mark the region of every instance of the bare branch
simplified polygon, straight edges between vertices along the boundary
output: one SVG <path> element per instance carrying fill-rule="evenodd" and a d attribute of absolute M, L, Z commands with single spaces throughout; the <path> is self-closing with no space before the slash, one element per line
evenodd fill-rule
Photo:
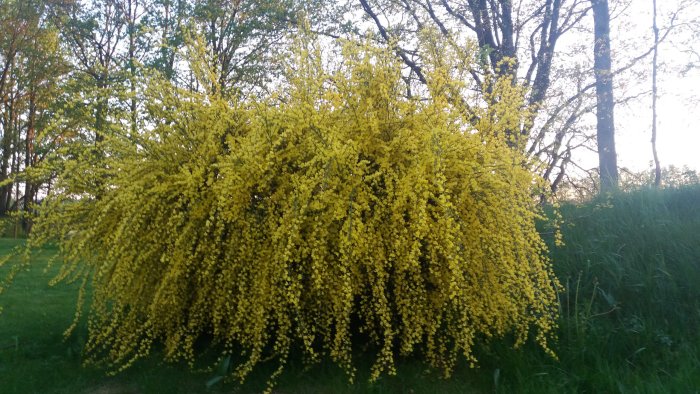
<path fill-rule="evenodd" d="M 466 27 L 475 32 L 477 31 L 477 30 L 476 26 L 468 21 L 465 16 L 455 11 L 449 4 L 447 0 L 441 0 L 441 2 L 443 6 L 449 14 L 458 20 Z"/>
<path fill-rule="evenodd" d="M 383 25 L 376 14 L 372 9 L 367 0 L 359 0 L 365 12 L 371 17 L 378 29 L 381 35 L 388 45 L 393 46 L 395 52 L 402 60 L 416 75 L 421 83 L 426 84 L 427 82 L 420 66 L 408 57 L 405 51 L 396 44 L 394 39 Z"/>

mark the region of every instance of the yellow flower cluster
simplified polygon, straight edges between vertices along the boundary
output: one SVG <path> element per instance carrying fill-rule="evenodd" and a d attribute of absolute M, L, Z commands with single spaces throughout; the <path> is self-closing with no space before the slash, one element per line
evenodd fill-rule
<path fill-rule="evenodd" d="M 259 361 L 277 356 L 281 371 L 292 348 L 299 348 L 311 362 L 330 357 L 353 377 L 352 347 L 362 334 L 378 348 L 371 378 L 394 372 L 396 355 L 422 354 L 428 364 L 449 374 L 460 356 L 476 363 L 472 350 L 476 340 L 514 333 L 519 345 L 532 334 L 547 352 L 556 319 L 555 281 L 534 223 L 537 213 L 532 194 L 534 176 L 523 167 L 524 158 L 506 142 L 490 137 L 497 122 L 516 123 L 521 104 L 515 90 L 495 116 L 483 116 L 474 126 L 449 98 L 448 76 L 437 69 L 430 75 L 430 100 L 406 99 L 399 65 L 383 50 L 348 46 L 336 72 L 325 72 L 315 52 L 301 49 L 294 63 L 294 76 L 269 100 L 227 102 L 219 98 L 180 91 L 165 83 L 154 83 L 149 92 L 149 114 L 153 128 L 138 135 L 113 136 L 105 141 L 101 165 L 77 158 L 61 176 L 60 183 L 47 199 L 34 226 L 32 245 L 58 240 L 65 263 L 62 277 L 88 278 L 92 288 L 87 354 L 119 371 L 149 352 L 155 343 L 163 344 L 167 358 L 195 361 L 197 340 L 206 336 L 222 347 L 224 355 L 240 351 L 247 359 L 232 373 L 242 380 Z M 101 184 L 99 192 L 89 192 L 88 184 Z"/>

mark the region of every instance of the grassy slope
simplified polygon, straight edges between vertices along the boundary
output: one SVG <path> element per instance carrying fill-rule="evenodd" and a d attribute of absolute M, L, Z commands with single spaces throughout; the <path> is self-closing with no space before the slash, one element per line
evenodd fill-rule
<path fill-rule="evenodd" d="M 615 196 L 583 205 L 566 205 L 561 208 L 564 223 L 561 228 L 566 246 L 550 247 L 555 270 L 566 290 L 560 295 L 562 320 L 557 351 L 561 361 L 553 363 L 531 350 L 515 354 L 500 348 L 490 362 L 503 365 L 504 392 L 585 392 L 694 393 L 700 391 L 700 188 L 696 187 L 660 191 L 648 190 Z"/>
<path fill-rule="evenodd" d="M 480 346 L 482 364 L 477 371 L 460 366 L 453 378 L 445 381 L 425 372 L 419 363 L 408 359 L 399 366 L 399 377 L 385 377 L 375 384 L 366 383 L 369 359 L 359 358 L 361 369 L 356 385 L 348 385 L 342 373 L 332 365 L 324 364 L 305 371 L 300 363 L 294 362 L 280 379 L 277 392 L 292 393 L 398 393 L 529 392 L 533 393 L 590 392 L 691 393 L 700 391 L 700 301 L 700 187 L 660 192 L 648 191 L 623 195 L 581 206 L 564 206 L 561 211 L 565 221 L 562 227 L 566 246 L 552 249 L 555 269 L 567 291 L 561 294 L 562 317 L 559 343 L 556 347 L 560 361 L 550 360 L 531 344 L 521 351 L 514 351 L 501 342 Z M 21 272 L 10 289 L 0 296 L 0 304 L 6 309 L 0 316 L 0 393 L 149 393 L 258 392 L 264 387 L 265 377 L 275 366 L 265 364 L 243 388 L 230 383 L 215 386 L 215 390 L 206 391 L 205 382 L 212 376 L 212 372 L 190 372 L 185 365 L 163 364 L 155 355 L 116 377 L 107 377 L 98 369 L 81 367 L 79 350 L 85 336 L 84 323 L 73 337 L 64 341 L 61 334 L 73 318 L 76 285 L 47 286 L 53 272 L 44 272 L 45 253 L 37 256 L 31 271 Z M 0 255 L 18 242 L 0 239 Z"/>
<path fill-rule="evenodd" d="M 654 392 L 675 392 L 692 393 L 700 389 L 700 253 L 700 186 L 660 191 L 648 190 L 617 196 L 580 207 L 564 206 L 561 213 L 568 220 L 563 230 L 567 244 L 564 248 L 552 249 L 558 275 L 570 290 L 562 298 L 562 362 L 570 363 L 569 370 L 576 371 L 580 389 L 595 384 L 588 391 Z"/>

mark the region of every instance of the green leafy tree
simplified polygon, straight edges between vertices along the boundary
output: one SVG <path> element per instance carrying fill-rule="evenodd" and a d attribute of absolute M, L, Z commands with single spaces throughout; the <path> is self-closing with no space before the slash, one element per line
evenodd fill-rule
<path fill-rule="evenodd" d="M 265 87 L 275 73 L 282 73 L 278 66 L 279 62 L 273 62 L 273 56 L 280 48 L 279 44 L 292 29 L 297 28 L 291 23 L 299 9 L 299 1 L 291 0 L 278 0 L 262 2 L 247 0 L 232 1 L 228 0 L 206 0 L 194 3 L 192 23 L 195 29 L 194 33 L 201 35 L 206 43 L 209 66 L 216 76 L 210 88 L 220 92 L 224 97 L 242 93 L 253 88 Z"/>
<path fill-rule="evenodd" d="M 9 33 L 0 43 L 3 74 L 0 80 L 0 130 L 2 134 L 0 174 L 0 215 L 5 215 L 12 211 L 28 210 L 35 200 L 40 188 L 46 183 L 46 178 L 34 176 L 33 169 L 45 156 L 52 143 L 44 137 L 57 110 L 56 98 L 61 95 L 60 86 L 68 69 L 65 55 L 61 49 L 56 27 L 48 17 L 53 7 L 52 2 L 40 1 L 12 2 L 7 1 L 0 4 L 0 30 Z"/>
<path fill-rule="evenodd" d="M 191 5 L 189 1 L 185 0 L 153 0 L 148 13 L 144 15 L 145 23 L 155 37 L 150 41 L 156 43 L 157 50 L 151 52 L 146 62 L 150 67 L 160 71 L 169 81 L 178 82 L 176 62 L 178 59 L 178 49 L 184 46 L 186 31 L 191 10 Z"/>
<path fill-rule="evenodd" d="M 73 83 L 83 86 L 78 93 L 83 96 L 79 101 L 90 107 L 92 124 L 83 126 L 85 134 L 91 135 L 96 143 L 102 141 L 121 117 L 115 114 L 114 110 L 120 107 L 114 103 L 124 96 L 122 85 L 126 79 L 123 73 L 123 58 L 120 51 L 127 45 L 127 21 L 122 12 L 120 0 L 109 0 L 98 2 L 79 0 L 65 3 L 57 12 L 56 19 L 60 25 L 64 44 L 72 51 L 73 73 Z"/>

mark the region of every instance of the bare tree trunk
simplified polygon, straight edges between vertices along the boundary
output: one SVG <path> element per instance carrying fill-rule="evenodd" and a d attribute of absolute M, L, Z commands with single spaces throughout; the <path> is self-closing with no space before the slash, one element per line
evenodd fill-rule
<path fill-rule="evenodd" d="M 9 175 L 9 169 L 11 153 L 11 139 L 10 141 L 12 126 L 12 118 L 10 113 L 9 117 L 6 113 L 3 122 L 2 153 L 1 165 L 0 163 L 0 181 L 4 181 L 8 179 Z M 7 212 L 6 208 L 10 199 L 11 187 L 7 185 L 0 187 L 0 216 L 5 216 Z"/>
<path fill-rule="evenodd" d="M 653 22 L 654 44 L 652 71 L 652 132 L 651 141 L 653 156 L 655 167 L 655 173 L 654 184 L 656 188 L 659 188 L 661 184 L 661 169 L 656 146 L 657 132 L 657 84 L 658 56 L 659 32 L 657 24 L 657 4 L 656 0 L 653 0 Z"/>
<path fill-rule="evenodd" d="M 99 97 L 97 99 L 97 105 L 95 111 L 95 121 L 94 125 L 95 129 L 95 144 L 96 148 L 104 139 L 107 108 L 108 104 L 106 99 L 102 97 L 103 93 L 107 86 L 107 75 L 100 75 L 97 84 L 97 89 L 99 93 Z"/>
<path fill-rule="evenodd" d="M 25 171 L 27 170 L 35 164 L 34 155 L 34 146 L 36 135 L 36 87 L 34 84 L 28 88 L 30 88 L 29 100 L 29 109 L 26 136 L 25 145 L 25 157 L 24 159 Z M 29 233 L 31 226 L 29 211 L 33 202 L 35 186 L 32 181 L 32 180 L 27 177 L 25 179 L 25 186 L 23 202 L 23 209 L 27 214 L 22 221 L 23 228 L 26 234 Z"/>
<path fill-rule="evenodd" d="M 20 138 L 19 119 L 15 119 L 14 122 L 17 128 L 14 134 L 13 153 L 12 161 L 13 173 L 18 174 L 20 170 L 20 160 L 21 162 L 20 152 L 19 148 L 21 143 Z M 20 198 L 20 187 L 19 182 L 15 182 L 14 185 L 15 190 L 14 205 L 13 207 L 15 212 L 14 225 L 14 238 L 18 238 L 18 233 L 20 221 L 19 222 Z"/>
<path fill-rule="evenodd" d="M 136 63 L 136 20 L 138 17 L 138 0 L 129 0 L 127 3 L 127 15 L 128 45 L 128 64 L 130 76 L 130 92 L 131 96 L 130 100 L 131 122 L 131 135 L 135 137 L 137 130 L 137 110 L 136 87 Z"/>
<path fill-rule="evenodd" d="M 619 178 L 615 144 L 613 85 L 612 80 L 610 37 L 610 20 L 608 0 L 591 0 L 594 19 L 594 61 L 597 103 L 597 135 L 599 162 L 599 169 L 601 189 L 601 194 L 617 190 Z"/>
<path fill-rule="evenodd" d="M 12 166 L 10 162 L 13 150 L 12 141 L 13 134 L 15 127 L 14 123 L 15 117 L 14 112 L 14 104 L 15 96 L 14 91 L 10 90 L 8 102 L 6 105 L 2 143 L 2 149 L 3 153 L 0 168 L 0 181 L 4 181 L 8 179 L 12 172 Z M 8 214 L 10 204 L 12 197 L 12 183 L 4 186 L 0 187 L 0 216 L 4 216 Z"/>

